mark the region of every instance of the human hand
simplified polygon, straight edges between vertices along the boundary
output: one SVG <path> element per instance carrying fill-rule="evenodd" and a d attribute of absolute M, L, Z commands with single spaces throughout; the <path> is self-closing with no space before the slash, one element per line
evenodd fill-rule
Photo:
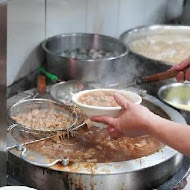
<path fill-rule="evenodd" d="M 133 137 L 141 135 L 144 135 L 148 133 L 148 129 L 149 123 L 151 126 L 151 121 L 149 120 L 153 119 L 156 115 L 152 113 L 149 109 L 141 105 L 137 105 L 132 103 L 127 100 L 121 95 L 117 93 L 114 96 L 115 101 L 123 108 L 119 117 L 118 118 L 114 118 L 106 116 L 104 116 L 94 117 L 90 119 L 97 122 L 100 122 L 108 125 L 107 129 L 110 134 L 113 138 L 116 138 L 120 136 L 128 136 Z"/>
<path fill-rule="evenodd" d="M 182 82 L 186 80 L 190 81 L 190 57 L 189 57 L 183 61 L 179 64 L 172 67 L 170 70 L 174 70 L 179 71 L 179 72 L 176 77 L 177 81 L 178 81 Z"/>

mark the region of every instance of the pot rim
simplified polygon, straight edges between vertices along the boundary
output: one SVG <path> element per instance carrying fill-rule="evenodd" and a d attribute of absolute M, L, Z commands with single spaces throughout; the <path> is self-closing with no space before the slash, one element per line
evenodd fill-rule
<path fill-rule="evenodd" d="M 159 25 L 155 24 L 157 25 L 146 25 L 135 27 L 124 32 L 119 36 L 119 39 L 123 42 L 124 42 L 129 52 L 133 53 L 133 54 L 143 58 L 146 59 L 156 62 L 161 63 L 165 65 L 173 66 L 174 64 L 175 63 L 160 60 L 156 59 L 153 59 L 137 52 L 131 49 L 129 44 L 124 41 L 124 39 L 128 37 L 131 33 L 136 32 L 139 30 L 152 29 L 152 30 L 164 28 L 162 29 L 178 29 L 183 30 L 181 29 L 189 30 L 190 32 L 190 26 L 180 25 L 181 26 L 176 25 L 158 24 Z"/>
<path fill-rule="evenodd" d="M 91 62 L 104 61 L 108 61 L 115 60 L 119 58 L 121 58 L 127 55 L 129 52 L 127 47 L 126 44 L 119 39 L 113 37 L 100 34 L 92 33 L 64 33 L 62 34 L 56 35 L 48 38 L 41 43 L 41 46 L 43 50 L 47 53 L 51 55 L 56 56 L 60 58 L 63 58 L 72 61 L 80 61 Z M 111 40 L 121 44 L 125 49 L 125 51 L 118 56 L 114 57 L 99 59 L 96 60 L 92 59 L 83 59 L 71 58 L 59 55 L 55 53 L 54 53 L 47 48 L 46 45 L 50 40 L 58 38 L 64 36 L 95 36 L 95 35 L 100 36 L 105 38 L 109 38 Z"/>

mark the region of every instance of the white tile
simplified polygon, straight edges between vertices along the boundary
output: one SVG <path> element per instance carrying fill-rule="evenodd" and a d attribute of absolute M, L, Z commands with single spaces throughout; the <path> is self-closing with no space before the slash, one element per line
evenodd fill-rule
<path fill-rule="evenodd" d="M 118 33 L 118 35 L 119 35 L 125 31 L 132 28 L 143 25 L 144 23 L 144 14 L 145 7 L 144 0 L 120 0 L 119 15 Z"/>
<path fill-rule="evenodd" d="M 161 0 L 157 1 L 153 0 L 144 0 L 145 2 L 145 9 L 144 24 L 147 25 L 158 23 L 163 23 L 165 21 L 166 17 L 167 4 L 167 0 Z"/>
<path fill-rule="evenodd" d="M 41 41 L 45 39 L 45 0 L 15 0 L 8 2 L 8 32 L 7 57 L 8 61 L 7 70 L 7 81 L 8 85 L 12 84 L 15 81 L 27 75 L 31 72 L 35 70 L 40 63 L 42 58 L 39 49 L 39 45 Z"/>
<path fill-rule="evenodd" d="M 78 32 L 85 32 L 86 26 L 86 12 L 87 0 L 47 0 L 47 24 L 46 22 L 47 37 L 63 33 Z"/>
<path fill-rule="evenodd" d="M 87 32 L 94 33 L 98 33 L 113 36 L 117 36 L 117 32 L 118 22 L 119 1 L 115 0 L 88 0 L 87 15 Z"/>

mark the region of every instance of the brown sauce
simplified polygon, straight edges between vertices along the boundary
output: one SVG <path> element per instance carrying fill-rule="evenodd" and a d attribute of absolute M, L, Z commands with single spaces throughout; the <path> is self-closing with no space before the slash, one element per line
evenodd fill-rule
<path fill-rule="evenodd" d="M 109 162 L 113 162 L 124 161 L 139 158 L 143 156 L 149 155 L 154 153 L 164 146 L 163 144 L 153 137 L 149 136 L 140 137 L 136 138 L 123 137 L 116 139 L 111 139 L 106 129 L 100 129 L 96 127 L 93 127 L 89 129 L 80 129 L 74 138 L 64 139 L 66 140 L 60 141 L 58 137 L 58 139 L 53 139 L 29 145 L 28 144 L 28 148 L 36 151 L 51 158 L 69 157 L 71 161 L 76 162 L 85 162 L 83 161 L 102 163 Z"/>

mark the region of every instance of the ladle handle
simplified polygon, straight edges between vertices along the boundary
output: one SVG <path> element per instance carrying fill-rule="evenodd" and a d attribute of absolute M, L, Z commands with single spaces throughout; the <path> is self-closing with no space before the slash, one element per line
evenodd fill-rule
<path fill-rule="evenodd" d="M 158 73 L 148 76 L 145 77 L 141 80 L 144 82 L 156 82 L 162 80 L 168 79 L 171 78 L 176 77 L 176 75 L 177 75 L 179 71 L 174 70 L 171 70 L 167 71 Z"/>

